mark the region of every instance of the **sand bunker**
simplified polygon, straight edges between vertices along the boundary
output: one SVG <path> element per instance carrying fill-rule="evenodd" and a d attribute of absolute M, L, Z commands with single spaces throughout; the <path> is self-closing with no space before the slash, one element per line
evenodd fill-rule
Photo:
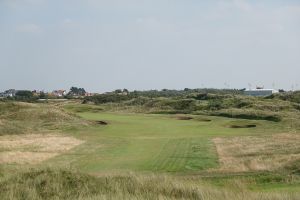
<path fill-rule="evenodd" d="M 257 126 L 254 124 L 248 124 L 246 125 L 231 125 L 228 127 L 233 128 L 254 128 Z"/>
<path fill-rule="evenodd" d="M 213 139 L 216 146 L 217 152 L 219 157 L 220 167 L 220 171 L 239 172 L 251 171 L 264 170 L 274 170 L 285 166 L 300 158 L 300 134 L 276 134 L 272 135 L 263 137 L 253 136 L 233 137 L 229 138 L 217 138 Z"/>
<path fill-rule="evenodd" d="M 30 135 L 26 135 L 4 136 L 0 136 L 0 163 L 6 163 L 31 164 L 35 164 L 56 156 L 69 150 L 84 142 L 73 137 L 49 134 L 45 135 L 39 134 L 32 134 Z"/>
<path fill-rule="evenodd" d="M 176 118 L 179 120 L 190 120 L 194 118 L 187 116 L 186 116 L 177 116 Z"/>
<path fill-rule="evenodd" d="M 102 125 L 108 125 L 108 122 L 104 121 L 96 121 L 97 124 Z"/>
<path fill-rule="evenodd" d="M 206 118 L 197 118 L 194 120 L 198 121 L 203 122 L 211 122 L 213 120 Z"/>

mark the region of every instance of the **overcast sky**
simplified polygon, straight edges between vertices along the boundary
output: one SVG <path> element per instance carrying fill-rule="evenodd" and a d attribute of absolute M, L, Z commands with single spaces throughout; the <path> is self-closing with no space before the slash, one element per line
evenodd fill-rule
<path fill-rule="evenodd" d="M 41 90 L 68 89 L 72 86 L 84 87 L 88 91 L 99 92 L 108 91 L 120 88 L 126 88 L 131 90 L 156 89 L 168 88 L 172 89 L 210 87 L 223 88 L 248 88 L 251 83 L 252 88 L 258 85 L 262 86 L 288 89 L 295 88 L 300 88 L 300 0 L 151 0 L 0 0 L 0 91 L 11 88 L 20 89 L 37 89 Z"/>

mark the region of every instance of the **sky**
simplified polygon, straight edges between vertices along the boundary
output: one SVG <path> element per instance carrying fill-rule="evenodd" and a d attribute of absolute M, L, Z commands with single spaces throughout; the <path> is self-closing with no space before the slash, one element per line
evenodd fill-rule
<path fill-rule="evenodd" d="M 72 86 L 82 87 L 91 92 L 102 92 L 126 88 L 131 90 L 201 88 L 253 88 L 257 86 L 279 89 L 300 89 L 300 0 L 211 0 L 207 1 L 195 0 L 10 0 L 0 0 L 0 92 L 10 88 L 51 91 L 55 89 L 68 89 Z"/>

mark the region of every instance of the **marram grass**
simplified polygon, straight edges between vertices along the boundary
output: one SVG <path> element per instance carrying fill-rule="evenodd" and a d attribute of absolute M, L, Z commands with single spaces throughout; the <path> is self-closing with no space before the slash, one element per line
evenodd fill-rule
<path fill-rule="evenodd" d="M 167 175 L 147 174 L 137 174 L 133 173 L 123 174 L 103 174 L 99 176 L 93 176 L 70 170 L 60 169 L 52 169 L 46 168 L 44 169 L 33 169 L 17 173 L 8 177 L 2 177 L 0 183 L 1 199 L 5 200 L 12 199 L 85 199 L 93 200 L 96 199 L 177 199 L 222 200 L 251 200 L 255 199 L 264 200 L 293 200 L 300 199 L 300 193 L 282 193 L 255 192 L 247 190 L 241 182 L 237 182 L 228 189 L 222 189 L 206 185 L 200 182 L 196 183 L 185 179 L 176 178 Z"/>

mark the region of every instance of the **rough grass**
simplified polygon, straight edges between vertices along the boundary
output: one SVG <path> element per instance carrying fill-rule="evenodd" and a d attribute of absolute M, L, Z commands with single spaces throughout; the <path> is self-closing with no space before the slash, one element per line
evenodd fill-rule
<path fill-rule="evenodd" d="M 295 162 L 299 164 L 298 160 L 300 160 L 300 134 L 275 134 L 271 136 L 245 136 L 241 137 L 221 138 L 216 138 L 213 140 L 216 146 L 219 157 L 219 160 L 221 165 L 220 170 L 230 172 L 260 171 L 271 171 L 280 169 L 290 165 Z M 300 168 L 300 164 L 298 167 Z"/>
<path fill-rule="evenodd" d="M 242 119 L 259 120 L 265 120 L 270 121 L 279 122 L 282 120 L 282 116 L 281 116 L 277 113 L 270 111 L 266 111 L 250 109 L 226 109 L 218 111 L 210 112 L 207 114 L 214 116 L 220 116 L 225 117 Z"/>
<path fill-rule="evenodd" d="M 29 134 L 36 133 L 40 133 L 49 130 L 62 130 L 79 126 L 83 126 L 89 123 L 79 118 L 76 115 L 62 111 L 59 107 L 51 105 L 45 104 L 37 104 L 18 102 L 0 102 L 0 135 L 18 134 L 22 134 L 29 133 Z"/>
<path fill-rule="evenodd" d="M 34 170 L 28 170 L 24 172 L 19 172 L 7 177 L 0 179 L 0 189 L 2 199 L 67 199 L 179 199 L 226 200 L 251 200 L 255 199 L 266 200 L 286 200 L 284 199 L 294 200 L 299 199 L 299 193 L 287 193 L 283 192 L 279 193 L 273 192 L 252 192 L 246 189 L 241 182 L 237 182 L 232 185 L 231 189 L 222 189 L 213 187 L 186 179 L 180 179 L 164 175 L 139 175 L 135 174 L 119 175 L 114 174 L 112 175 L 107 174 L 96 177 L 80 173 L 67 170 L 55 169 L 38 169 Z"/>
<path fill-rule="evenodd" d="M 91 112 L 95 113 L 100 112 L 104 110 L 101 106 L 90 105 L 86 104 L 71 104 L 64 106 L 65 109 L 73 112 L 79 112 L 77 113 L 87 112 Z"/>

